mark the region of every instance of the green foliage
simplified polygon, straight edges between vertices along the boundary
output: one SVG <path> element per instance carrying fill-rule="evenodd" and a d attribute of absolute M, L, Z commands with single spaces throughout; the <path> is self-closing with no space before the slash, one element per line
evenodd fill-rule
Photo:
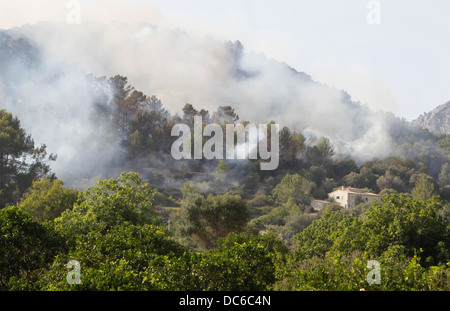
<path fill-rule="evenodd" d="M 203 254 L 189 253 L 184 248 L 168 238 L 159 228 L 150 225 L 136 226 L 126 224 L 114 228 L 106 234 L 102 235 L 98 233 L 92 232 L 78 240 L 76 248 L 67 255 L 56 259 L 51 269 L 41 279 L 38 283 L 39 288 L 43 290 L 201 290 L 267 290 L 274 281 L 274 258 L 276 254 L 286 255 L 288 250 L 281 241 L 272 236 L 254 236 L 246 234 L 231 234 L 226 238 L 220 241 L 220 246 Z M 67 284 L 65 276 L 68 270 L 64 265 L 71 259 L 79 261 L 82 269 L 81 284 L 73 285 Z"/>
<path fill-rule="evenodd" d="M 387 250 L 390 245 L 404 245 L 407 256 L 411 256 L 418 251 L 423 251 L 422 256 L 428 263 L 446 262 L 450 260 L 443 252 L 442 244 L 446 250 L 450 247 L 450 228 L 448 220 L 441 215 L 445 202 L 436 197 L 427 201 L 420 201 L 397 194 L 393 194 L 389 196 L 384 196 L 381 204 L 377 202 L 366 213 L 366 218 L 361 227 L 361 235 L 365 236 L 366 242 L 365 246 L 367 251 L 371 254 L 379 254 Z"/>
<path fill-rule="evenodd" d="M 291 209 L 289 205 L 285 204 L 284 205 L 273 208 L 269 213 L 259 217 L 257 219 L 258 222 L 265 225 L 276 225 L 280 226 L 285 225 L 287 216 L 289 216 L 290 212 Z"/>
<path fill-rule="evenodd" d="M 273 236 L 258 236 L 230 234 L 227 238 L 221 241 L 219 247 L 204 254 L 198 264 L 193 267 L 193 273 L 198 276 L 200 288 L 205 290 L 224 291 L 232 291 L 239 290 L 244 291 L 267 290 L 275 280 L 275 274 L 274 259 L 275 253 L 286 253 L 287 249 L 282 243 Z"/>
<path fill-rule="evenodd" d="M 297 225 L 294 223 L 297 221 L 303 221 L 298 216 L 305 216 L 303 213 L 309 211 L 302 205 L 299 206 L 294 199 L 290 198 L 287 202 L 280 206 L 270 208 L 269 212 L 255 219 L 258 224 L 266 225 L 284 226 L 290 223 L 291 229 L 295 228 Z M 296 232 L 297 234 L 300 230 Z M 290 231 L 290 229 L 287 230 Z"/>
<path fill-rule="evenodd" d="M 136 130 L 136 131 L 129 135 L 128 142 L 128 148 L 130 152 L 134 155 L 140 153 L 138 152 L 142 152 L 142 150 L 140 150 L 143 144 L 143 139 L 142 134 L 138 131 L 140 130 Z"/>
<path fill-rule="evenodd" d="M 340 179 L 341 178 L 351 173 L 351 172 L 355 172 L 358 171 L 358 167 L 353 159 L 347 159 L 345 160 L 335 160 L 334 163 L 334 173 L 336 177 Z"/>
<path fill-rule="evenodd" d="M 377 192 L 387 189 L 393 189 L 399 192 L 411 193 L 415 185 L 410 179 L 415 174 L 427 174 L 440 181 L 440 189 L 435 189 L 437 193 L 442 193 L 448 183 L 449 135 L 434 134 L 424 130 L 419 130 L 402 121 L 392 119 L 392 124 L 396 124 L 395 131 L 389 131 L 392 138 L 392 156 L 385 159 L 374 159 L 358 166 L 353 159 L 333 159 L 336 150 L 327 137 L 320 137 L 313 146 L 305 146 L 305 138 L 301 133 L 297 133 L 285 126 L 280 130 L 280 164 L 277 172 L 243 173 L 229 162 L 225 180 L 223 172 L 215 175 L 211 174 L 205 182 L 214 184 L 217 192 L 223 193 L 238 185 L 242 198 L 250 198 L 259 187 L 269 185 L 267 177 L 272 177 L 276 180 L 287 172 L 299 173 L 308 180 L 314 182 L 317 187 L 310 192 L 317 198 L 325 199 L 331 188 L 343 185 L 370 189 Z M 113 108 L 103 104 L 98 105 L 98 114 L 107 124 L 102 124 L 117 133 L 117 138 L 122 140 L 121 145 L 125 147 L 131 161 L 152 155 L 149 159 L 150 165 L 161 167 L 161 162 L 157 161 L 153 163 L 153 159 L 161 159 L 170 154 L 170 147 L 175 138 L 171 136 L 171 129 L 175 123 L 183 122 L 192 127 L 194 116 L 203 116 L 204 126 L 215 122 L 222 125 L 229 123 L 235 123 L 240 119 L 232 106 L 219 107 L 211 114 L 203 109 L 197 109 L 189 103 L 184 106 L 182 116 L 171 116 L 164 108 L 160 100 L 153 96 L 147 96 L 130 85 L 126 77 L 116 76 L 102 82 L 109 83 L 114 91 Z M 179 175 L 184 182 L 199 173 L 204 173 L 203 161 L 192 161 L 187 174 L 187 163 L 171 162 L 170 157 L 163 163 L 168 167 L 179 167 Z M 249 161 L 252 165 L 257 161 Z M 337 184 L 331 185 L 330 180 Z M 241 123 L 248 124 L 249 120 Z M 327 185 L 323 185 L 328 180 Z"/>
<path fill-rule="evenodd" d="M 258 194 L 251 200 L 248 202 L 254 207 L 258 207 L 269 206 L 273 204 L 273 203 L 272 199 L 268 196 L 264 194 Z"/>
<path fill-rule="evenodd" d="M 219 177 L 217 178 L 226 178 L 226 175 L 228 171 L 228 167 L 223 160 L 221 161 L 220 161 L 216 169 L 216 173 Z"/>
<path fill-rule="evenodd" d="M 383 196 L 387 194 L 389 194 L 387 195 L 393 194 L 398 192 L 394 189 L 384 189 L 378 194 L 381 196 Z"/>
<path fill-rule="evenodd" d="M 344 213 L 341 208 L 326 207 L 318 218 L 311 223 L 295 204 L 291 205 L 287 224 L 298 218 L 301 232 L 297 236 L 296 252 L 292 252 L 281 239 L 272 234 L 259 235 L 230 233 L 216 241 L 215 247 L 203 253 L 196 253 L 181 245 L 169 236 L 163 227 L 150 224 L 134 224 L 126 222 L 111 226 L 105 231 L 91 231 L 86 234 L 77 236 L 72 248 L 68 250 L 65 246 L 65 241 L 54 231 L 34 221 L 26 213 L 15 207 L 0 211 L 0 249 L 5 250 L 1 262 L 1 285 L 3 289 L 24 290 L 214 290 L 224 291 L 247 290 L 449 290 L 449 222 L 441 213 L 445 203 L 436 198 L 424 202 L 396 194 L 384 196 L 382 203 L 375 203 L 362 215 Z M 381 283 L 371 285 L 365 280 L 369 271 L 367 264 L 369 260 L 378 260 L 381 265 Z M 66 278 L 70 269 L 65 266 L 71 260 L 79 261 L 81 266 L 81 284 L 68 285 Z M 188 200 L 207 202 L 207 198 L 193 194 Z M 215 200 L 229 205 L 232 198 L 224 196 Z"/>
<path fill-rule="evenodd" d="M 279 146 L 280 154 L 280 168 L 286 167 L 290 167 L 295 166 L 295 163 L 304 148 L 305 137 L 299 133 L 293 132 L 287 127 L 283 127 L 280 132 Z"/>
<path fill-rule="evenodd" d="M 449 163 L 445 163 L 442 167 L 441 171 L 438 178 L 440 185 L 444 187 L 447 185 L 450 185 L 450 165 Z"/>
<path fill-rule="evenodd" d="M 197 193 L 198 191 L 198 189 L 194 186 L 190 185 L 192 184 L 188 182 L 186 182 L 182 185 L 184 186 L 180 189 L 182 194 L 182 196 L 185 200 L 190 194 L 194 193 Z"/>
<path fill-rule="evenodd" d="M 68 188 L 64 187 L 64 183 L 60 180 L 57 179 L 53 180 L 46 178 L 39 181 L 34 181 L 30 189 L 24 195 L 17 206 L 21 209 L 29 213 L 33 220 L 39 222 L 51 221 L 60 216 L 63 211 L 72 209 L 73 205 L 77 202 L 79 193 L 78 191 L 72 188 Z"/>
<path fill-rule="evenodd" d="M 239 232 L 243 231 L 249 220 L 249 213 L 247 203 L 240 196 L 227 194 L 221 195 L 210 195 L 206 197 L 195 193 L 188 196 L 182 206 L 176 222 L 177 229 L 180 235 L 186 235 L 193 236 L 200 241 L 204 248 L 209 249 L 213 247 L 218 239 L 226 236 L 231 232 Z"/>
<path fill-rule="evenodd" d="M 99 180 L 97 186 L 90 187 L 83 192 L 83 202 L 75 204 L 73 209 L 64 211 L 60 217 L 55 219 L 55 226 L 59 231 L 64 233 L 68 236 L 73 237 L 79 234 L 86 234 L 92 231 L 105 232 L 113 226 L 129 222 L 136 225 L 140 225 L 154 223 L 157 221 L 154 209 L 154 190 L 151 189 L 148 184 L 142 182 L 137 173 L 123 173 L 118 179 Z"/>
<path fill-rule="evenodd" d="M 176 202 L 174 200 L 171 196 L 167 196 L 167 195 L 158 191 L 155 191 L 154 199 L 155 201 L 155 207 L 179 207 L 179 204 Z"/>
<path fill-rule="evenodd" d="M 360 173 L 352 172 L 344 177 L 343 180 L 345 185 L 347 186 L 359 188 L 363 188 L 376 189 L 377 185 L 376 180 L 377 182 L 378 176 L 379 175 L 374 174 L 372 170 L 368 167 L 364 166 L 360 169 Z"/>
<path fill-rule="evenodd" d="M 46 176 L 51 176 L 49 166 L 44 162 L 56 160 L 56 156 L 52 155 L 47 157 L 46 146 L 44 145 L 36 149 L 31 135 L 27 135 L 25 131 L 21 126 L 18 118 L 2 109 L 0 111 L 0 190 L 2 193 L 0 207 L 10 204 L 15 204 L 23 193 L 31 186 L 33 180 L 39 179 Z"/>
<path fill-rule="evenodd" d="M 289 198 L 292 198 L 299 202 L 302 202 L 308 204 L 310 200 L 310 196 L 314 186 L 314 184 L 303 177 L 297 174 L 289 175 L 291 174 L 286 174 L 279 184 L 277 185 L 273 191 L 274 196 L 278 202 L 283 203 L 287 202 Z"/>
<path fill-rule="evenodd" d="M 323 166 L 330 162 L 332 157 L 335 153 L 334 148 L 331 143 L 329 139 L 325 137 L 321 137 L 314 147 L 308 147 L 306 156 L 309 163 L 313 166 Z"/>
<path fill-rule="evenodd" d="M 415 186 L 411 193 L 413 198 L 417 200 L 425 201 L 432 198 L 434 193 L 434 185 L 432 181 L 428 180 L 425 176 L 422 176 L 416 181 Z"/>
<path fill-rule="evenodd" d="M 63 186 L 62 182 L 50 175 L 45 147 L 35 148 L 32 139 L 21 127 L 18 119 L 2 110 L 0 114 L 0 205 L 15 204 L 25 192 L 18 206 L 0 210 L 0 289 L 37 290 L 368 290 L 449 290 L 450 231 L 448 205 L 433 195 L 437 193 L 449 198 L 449 136 L 403 130 L 395 133 L 393 150 L 397 156 L 372 160 L 358 166 L 353 159 L 333 160 L 334 148 L 327 138 L 322 138 L 313 146 L 305 146 L 305 137 L 284 127 L 280 133 L 280 165 L 277 171 L 257 171 L 258 162 L 252 161 L 243 169 L 232 162 L 218 162 L 216 174 L 205 174 L 201 161 L 178 163 L 167 162 L 167 167 L 178 168 L 178 172 L 170 177 L 161 170 L 146 175 L 148 182 L 159 187 L 156 193 L 134 173 L 123 174 L 117 179 L 102 180 L 77 196 L 77 191 Z M 127 85 L 127 78 L 117 76 L 109 80 L 114 90 L 113 109 L 102 109 L 107 128 L 115 131 L 127 153 L 129 162 L 149 156 L 148 163 L 159 168 L 173 141 L 170 131 L 175 122 L 183 121 L 192 126 L 194 116 L 201 115 L 206 124 L 216 120 L 221 124 L 236 122 L 239 118 L 232 107 L 220 107 L 210 118 L 208 110 L 197 111 L 190 103 L 185 106 L 182 118 L 170 116 L 156 97 L 149 97 Z M 337 207 L 327 207 L 318 214 L 308 214 L 311 198 L 326 199 L 328 192 L 341 185 L 370 189 L 383 195 L 382 203 L 362 204 L 350 212 Z M 170 229 L 161 226 L 160 215 L 154 211 L 155 197 L 159 206 L 178 206 L 165 190 L 165 178 L 183 182 L 181 208 L 164 215 L 170 222 Z M 82 285 L 69 285 L 66 280 L 68 260 L 80 261 Z M 381 265 L 381 285 L 369 285 L 366 280 L 368 260 L 378 260 Z M 203 253 L 198 253 L 197 245 L 191 239 L 189 247 L 181 246 L 192 237 L 203 246 Z M 201 195 L 211 191 L 241 194 Z M 250 199 L 251 211 L 243 198 Z M 192 176 L 201 181 L 193 184 Z"/>
<path fill-rule="evenodd" d="M 170 282 L 164 284 L 157 276 L 161 276 L 160 270 L 168 271 L 167 265 L 172 265 L 182 259 L 186 249 L 168 237 L 161 227 L 150 225 L 137 226 L 127 223 L 113 227 L 104 234 L 97 232 L 91 232 L 77 239 L 76 246 L 69 254 L 57 258 L 52 267 L 39 283 L 40 288 L 47 290 L 153 290 L 171 286 Z M 82 284 L 70 285 L 66 282 L 65 276 L 69 270 L 64 266 L 71 260 L 78 260 L 82 269 Z"/>
<path fill-rule="evenodd" d="M 345 226 L 348 222 L 346 221 L 350 216 L 344 213 L 342 209 L 340 208 L 336 210 L 334 208 L 326 206 L 322 212 L 320 218 L 314 220 L 312 224 L 296 236 L 297 243 L 296 248 L 296 253 L 299 258 L 323 257 L 330 249 L 333 245 L 334 241 L 333 236 L 341 227 Z"/>
<path fill-rule="evenodd" d="M 274 290 L 327 291 L 416 291 L 440 290 L 447 292 L 450 288 L 450 267 L 445 264 L 441 264 L 427 268 L 420 265 L 421 258 L 417 256 L 409 257 L 405 255 L 401 246 L 396 245 L 390 247 L 378 257 L 370 257 L 367 253 L 353 252 L 336 256 L 327 256 L 323 258 L 314 257 L 300 262 L 291 257 L 284 265 L 279 265 L 277 271 L 278 280 L 274 285 Z M 369 284 L 366 280 L 371 269 L 367 268 L 368 260 L 377 260 L 380 264 L 380 284 Z"/>
<path fill-rule="evenodd" d="M 428 264 L 444 263 L 450 259 L 446 250 L 450 247 L 450 232 L 448 219 L 442 216 L 441 212 L 445 203 L 436 198 L 424 202 L 396 194 L 383 196 L 382 204 L 374 201 L 372 206 L 361 216 L 354 214 L 346 214 L 341 210 L 334 210 L 326 208 L 320 218 L 316 220 L 307 228 L 297 235 L 297 246 L 296 251 L 299 258 L 310 258 L 316 256 L 322 258 L 327 254 L 346 254 L 356 251 L 367 252 L 372 256 L 379 256 L 393 245 L 403 245 L 406 255 L 411 256 L 418 251 L 422 251 L 423 264 Z"/>
<path fill-rule="evenodd" d="M 229 167 L 223 160 L 219 162 L 216 169 L 216 186 L 219 191 L 220 191 L 225 188 L 226 190 L 227 178 Z"/>
<path fill-rule="evenodd" d="M 295 236 L 299 233 L 306 229 L 314 221 L 315 217 L 313 216 L 309 216 L 303 213 L 291 213 L 286 219 L 286 223 L 283 228 L 281 234 L 282 239 L 287 245 L 292 246 L 295 244 Z"/>
<path fill-rule="evenodd" d="M 8 289 L 11 281 L 19 279 L 22 286 L 33 284 L 51 263 L 57 254 L 64 254 L 66 250 L 65 241 L 53 229 L 33 221 L 31 217 L 25 212 L 16 207 L 8 207 L 0 211 L 0 290 Z"/>
<path fill-rule="evenodd" d="M 394 175 L 391 171 L 389 171 L 384 175 L 380 176 L 377 180 L 377 185 L 380 190 L 389 189 L 393 189 L 399 192 L 403 192 L 406 191 L 406 187 L 405 183 L 400 176 L 398 176 Z"/>

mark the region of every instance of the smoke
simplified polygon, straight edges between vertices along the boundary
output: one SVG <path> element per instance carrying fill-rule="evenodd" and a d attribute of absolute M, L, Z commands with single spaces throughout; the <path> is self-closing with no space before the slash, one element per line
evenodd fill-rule
<path fill-rule="evenodd" d="M 127 77 L 130 84 L 147 95 L 156 95 L 171 114 L 180 113 L 185 103 L 192 103 L 196 109 L 207 109 L 211 113 L 221 106 L 232 106 L 243 120 L 258 124 L 272 121 L 305 134 L 309 141 L 321 136 L 329 137 L 335 147 L 337 156 L 350 156 L 359 161 L 390 155 L 391 145 L 388 125 L 384 112 L 372 112 L 368 106 L 353 102 L 347 93 L 316 82 L 308 75 L 297 71 L 287 65 L 255 53 L 247 53 L 240 42 L 219 41 L 212 38 L 187 34 L 182 31 L 145 24 L 110 23 L 106 24 L 84 23 L 77 25 L 41 23 L 8 29 L 7 33 L 15 39 L 24 38 L 31 42 L 30 55 L 39 54 L 39 59 L 23 66 L 23 61 L 8 64 L 8 71 L 0 73 L 0 91 L 2 105 L 18 116 L 24 126 L 36 140 L 47 143 L 49 152 L 56 153 L 59 157 L 53 168 L 57 175 L 73 183 L 115 173 L 113 163 L 119 162 L 123 155 L 117 141 L 92 118 L 95 104 L 100 101 L 108 103 L 110 91 L 108 84 L 85 76 L 92 73 L 96 77 L 122 75 Z"/>
<path fill-rule="evenodd" d="M 16 39 L 1 33 L 3 43 L 0 47 L 0 52 L 3 61 L 1 66 L 0 85 L 0 100 L 1 106 L 18 117 L 26 131 L 32 135 L 36 145 L 46 144 L 48 152 L 58 154 L 58 160 L 51 164 L 53 171 L 68 184 L 80 186 L 87 184 L 92 184 L 96 177 L 113 175 L 111 164 L 115 161 L 120 161 L 123 155 L 117 141 L 102 128 L 97 120 L 93 119 L 96 102 L 108 102 L 112 98 L 104 98 L 107 94 L 111 94 L 110 85 L 88 76 L 77 68 L 64 64 L 60 64 L 40 53 L 22 38 Z"/>

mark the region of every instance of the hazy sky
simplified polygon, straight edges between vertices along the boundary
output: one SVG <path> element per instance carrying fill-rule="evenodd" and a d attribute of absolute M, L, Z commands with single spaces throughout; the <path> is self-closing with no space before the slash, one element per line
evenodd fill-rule
<path fill-rule="evenodd" d="M 113 20 L 132 23 L 147 22 L 158 25 L 179 28 L 191 33 L 215 37 L 221 40 L 240 40 L 248 51 L 255 51 L 288 64 L 298 70 L 309 74 L 316 80 L 349 92 L 355 100 L 368 104 L 371 108 L 391 111 L 409 120 L 450 100 L 450 0 L 423 1 L 415 0 L 380 0 L 380 24 L 368 24 L 367 15 L 372 11 L 367 6 L 369 0 L 211 0 L 79 0 L 81 7 L 81 22 L 108 22 Z M 5 29 L 16 26 L 44 21 L 65 23 L 70 9 L 66 8 L 69 0 L 22 0 L 8 1 L 0 0 L 0 28 Z"/>

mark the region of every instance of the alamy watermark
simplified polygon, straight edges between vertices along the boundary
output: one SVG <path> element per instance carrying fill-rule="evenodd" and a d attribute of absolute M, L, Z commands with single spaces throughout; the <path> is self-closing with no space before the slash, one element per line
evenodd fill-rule
<path fill-rule="evenodd" d="M 81 266 L 79 262 L 75 260 L 71 260 L 66 264 L 66 268 L 71 269 L 73 270 L 69 271 L 66 278 L 69 285 L 77 284 L 81 284 Z"/>
<path fill-rule="evenodd" d="M 375 260 L 370 260 L 367 265 L 368 270 L 369 269 L 372 269 L 367 275 L 366 279 L 369 285 L 377 284 L 377 285 L 381 284 L 381 266 L 379 262 Z"/>
<path fill-rule="evenodd" d="M 381 24 L 381 5 L 379 1 L 377 0 L 369 0 L 366 6 L 369 11 L 368 10 L 367 17 L 367 23 L 371 25 L 377 25 Z"/>
<path fill-rule="evenodd" d="M 81 5 L 80 1 L 76 0 L 71 0 L 67 2 L 67 9 L 69 10 L 67 16 L 66 20 L 68 24 L 81 24 Z"/>
<path fill-rule="evenodd" d="M 75 260 L 70 260 L 66 265 L 66 269 L 71 269 L 67 274 L 66 279 L 68 284 L 71 285 L 77 284 L 81 284 L 81 263 Z M 367 269 L 371 269 L 368 273 L 366 277 L 366 281 L 367 281 L 369 285 L 377 284 L 377 285 L 381 284 L 381 266 L 379 262 L 375 260 L 370 260 L 367 264 Z"/>
<path fill-rule="evenodd" d="M 225 136 L 221 125 L 217 124 L 207 124 L 203 129 L 203 120 L 201 116 L 194 116 L 194 132 L 192 135 L 190 126 L 186 124 L 177 124 L 172 128 L 171 135 L 180 137 L 173 144 L 171 150 L 172 157 L 176 160 L 187 159 L 203 159 L 203 157 L 208 160 L 216 159 L 221 160 L 225 158 L 229 160 L 236 159 L 242 160 L 247 159 L 255 160 L 260 159 L 266 161 L 260 163 L 261 170 L 276 170 L 279 164 L 279 136 L 280 126 L 277 124 L 259 124 L 259 126 L 252 124 L 243 125 L 241 124 L 225 124 Z M 203 137 L 210 137 L 203 145 Z M 270 133 L 268 130 L 268 125 L 270 128 Z"/>

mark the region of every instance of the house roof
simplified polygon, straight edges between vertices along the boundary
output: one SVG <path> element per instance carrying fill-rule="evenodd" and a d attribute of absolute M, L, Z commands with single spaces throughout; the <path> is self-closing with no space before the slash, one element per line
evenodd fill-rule
<path fill-rule="evenodd" d="M 358 188 L 349 187 L 345 188 L 343 187 L 340 189 L 338 189 L 330 193 L 331 194 L 339 191 L 343 191 L 348 193 L 351 194 L 358 194 L 368 196 L 374 196 L 379 197 L 379 195 L 374 193 L 366 192 L 362 192 L 364 191 Z"/>
<path fill-rule="evenodd" d="M 329 201 L 324 200 L 312 199 L 311 202 L 314 202 L 326 204 L 331 204 L 331 202 Z"/>

